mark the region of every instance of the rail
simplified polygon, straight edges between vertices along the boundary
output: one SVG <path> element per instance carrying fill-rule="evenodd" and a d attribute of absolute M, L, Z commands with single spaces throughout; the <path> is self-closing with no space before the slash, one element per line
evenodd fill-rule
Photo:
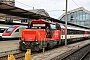
<path fill-rule="evenodd" d="M 83 60 L 90 52 L 90 50 L 88 50 L 82 57 L 80 60 Z"/>
<path fill-rule="evenodd" d="M 86 53 L 86 51 L 89 51 L 90 49 L 89 48 L 90 47 L 90 44 L 87 45 L 83 47 L 78 49 L 73 52 L 63 57 L 63 58 L 61 58 L 61 60 L 69 60 L 69 59 L 72 59 L 72 60 L 80 60 L 81 59 L 82 60 L 88 52 Z M 87 48 L 88 48 L 88 49 Z M 89 49 L 89 50 L 88 49 Z"/>
<path fill-rule="evenodd" d="M 25 52 L 21 52 L 13 54 L 10 54 L 0 57 L 0 60 L 31 60 L 31 56 L 30 58 L 31 54 L 31 50 L 29 49 L 28 48 L 26 54 Z M 7 57 L 8 57 L 8 58 L 7 59 Z"/>

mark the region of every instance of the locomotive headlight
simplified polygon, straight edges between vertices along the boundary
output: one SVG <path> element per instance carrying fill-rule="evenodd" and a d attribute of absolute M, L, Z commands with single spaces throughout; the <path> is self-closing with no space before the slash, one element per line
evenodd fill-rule
<path fill-rule="evenodd" d="M 37 41 L 36 44 L 39 44 Z"/>
<path fill-rule="evenodd" d="M 38 41 L 39 40 L 36 40 L 36 44 L 39 44 Z"/>
<path fill-rule="evenodd" d="M 25 44 L 24 40 L 23 43 L 24 44 Z"/>
<path fill-rule="evenodd" d="M 36 41 L 38 41 L 37 39 Z"/>

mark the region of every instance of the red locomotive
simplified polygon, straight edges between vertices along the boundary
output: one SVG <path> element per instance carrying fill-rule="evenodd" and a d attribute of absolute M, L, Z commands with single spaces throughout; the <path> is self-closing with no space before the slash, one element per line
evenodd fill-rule
<path fill-rule="evenodd" d="M 21 41 L 19 42 L 19 46 L 20 50 L 32 49 L 30 50 L 34 51 L 38 51 L 42 49 L 44 46 L 44 48 L 48 47 L 46 48 L 51 48 L 58 45 L 63 44 L 65 40 L 65 28 L 64 24 L 60 23 L 53 22 L 41 19 L 37 19 L 39 20 L 32 20 L 31 23 L 30 28 L 26 29 L 23 29 L 21 35 L 22 33 Z M 90 32 L 90 30 L 86 28 L 82 27 L 75 26 L 69 25 L 67 27 L 67 41 L 70 42 L 79 40 L 87 38 L 90 38 L 89 34 Z"/>

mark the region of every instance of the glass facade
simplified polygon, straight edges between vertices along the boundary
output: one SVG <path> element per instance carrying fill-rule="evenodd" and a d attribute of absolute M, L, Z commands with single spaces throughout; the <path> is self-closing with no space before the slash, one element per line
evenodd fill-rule
<path fill-rule="evenodd" d="M 82 10 L 77 10 L 79 11 L 75 11 L 70 13 L 68 13 L 67 17 L 68 15 L 68 19 L 67 22 L 70 23 L 82 26 L 90 26 L 90 13 L 88 13 Z M 64 14 L 60 20 L 65 21 L 65 17 L 66 18 Z"/>

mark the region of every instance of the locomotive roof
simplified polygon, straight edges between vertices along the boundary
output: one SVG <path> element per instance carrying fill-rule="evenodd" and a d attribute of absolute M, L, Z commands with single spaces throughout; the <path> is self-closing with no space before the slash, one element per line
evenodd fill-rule
<path fill-rule="evenodd" d="M 53 22 L 41 19 L 35 20 L 37 19 L 33 20 L 32 19 L 31 23 L 39 23 L 44 24 L 42 23 L 49 24 L 55 24 L 57 23 Z"/>

